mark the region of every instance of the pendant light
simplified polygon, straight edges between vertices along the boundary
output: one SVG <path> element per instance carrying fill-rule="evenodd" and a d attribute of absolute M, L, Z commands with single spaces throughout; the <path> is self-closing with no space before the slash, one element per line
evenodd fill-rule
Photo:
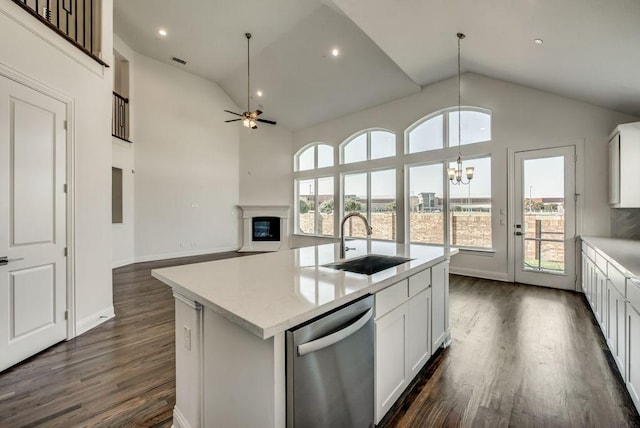
<path fill-rule="evenodd" d="M 455 168 L 448 168 L 447 172 L 450 182 L 455 185 L 466 185 L 470 183 L 473 177 L 474 171 L 474 167 L 466 167 L 465 172 L 467 181 L 465 182 L 463 178 L 463 168 L 460 149 L 461 145 L 461 87 L 460 48 L 461 40 L 465 38 L 464 33 L 457 33 L 458 43 L 458 57 L 457 55 L 458 63 L 458 156 Z"/>

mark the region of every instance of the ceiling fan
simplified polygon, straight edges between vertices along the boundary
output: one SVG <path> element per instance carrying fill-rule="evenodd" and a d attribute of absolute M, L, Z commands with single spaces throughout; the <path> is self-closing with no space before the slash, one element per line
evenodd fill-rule
<path fill-rule="evenodd" d="M 267 124 L 276 125 L 275 121 L 257 118 L 263 112 L 258 109 L 254 111 L 250 111 L 250 59 L 249 52 L 251 33 L 245 33 L 245 37 L 247 38 L 247 110 L 241 114 L 227 110 L 223 110 L 226 112 L 241 117 L 236 119 L 227 120 L 224 122 L 233 122 L 242 120 L 243 126 L 252 129 L 257 129 L 257 122 L 265 123 Z"/>

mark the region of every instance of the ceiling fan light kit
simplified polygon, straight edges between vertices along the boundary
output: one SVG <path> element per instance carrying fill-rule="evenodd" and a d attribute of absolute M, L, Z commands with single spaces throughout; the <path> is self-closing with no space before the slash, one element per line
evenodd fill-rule
<path fill-rule="evenodd" d="M 251 111 L 250 107 L 250 40 L 252 36 L 251 33 L 245 33 L 245 37 L 247 38 L 247 110 L 241 114 L 227 110 L 223 110 L 226 112 L 241 117 L 239 118 L 224 121 L 227 123 L 229 122 L 242 121 L 242 125 L 250 129 L 257 129 L 257 122 L 265 123 L 267 124 L 276 125 L 275 121 L 257 118 L 263 112 L 259 110 Z"/>
<path fill-rule="evenodd" d="M 461 87 L 460 46 L 461 40 L 467 37 L 462 33 L 457 33 L 458 43 L 458 53 L 457 57 L 458 63 L 458 157 L 456 163 L 456 167 L 450 168 L 447 169 L 448 178 L 453 185 L 466 185 L 470 183 L 474 174 L 474 167 L 466 167 L 465 172 L 467 181 L 465 183 L 463 176 L 463 168 L 461 154 Z"/>

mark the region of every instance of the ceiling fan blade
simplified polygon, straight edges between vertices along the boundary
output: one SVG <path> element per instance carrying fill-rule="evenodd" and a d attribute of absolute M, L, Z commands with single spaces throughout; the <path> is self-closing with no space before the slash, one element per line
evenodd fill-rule
<path fill-rule="evenodd" d="M 274 121 L 263 119 L 258 119 L 260 118 L 256 119 L 256 121 L 273 125 L 276 125 L 276 122 Z"/>
<path fill-rule="evenodd" d="M 228 110 L 224 110 L 225 112 L 235 115 L 239 116 L 243 116 L 242 114 L 236 113 Z"/>
<path fill-rule="evenodd" d="M 231 120 L 226 120 L 225 123 L 239 121 L 243 119 L 233 119 Z"/>

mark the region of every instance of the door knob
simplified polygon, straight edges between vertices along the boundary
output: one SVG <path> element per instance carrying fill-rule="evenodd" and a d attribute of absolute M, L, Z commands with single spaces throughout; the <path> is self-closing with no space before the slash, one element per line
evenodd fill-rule
<path fill-rule="evenodd" d="M 2 266 L 6 265 L 11 262 L 17 261 L 24 260 L 23 258 L 10 259 L 9 260 L 7 256 L 4 256 L 0 257 L 0 266 Z"/>

